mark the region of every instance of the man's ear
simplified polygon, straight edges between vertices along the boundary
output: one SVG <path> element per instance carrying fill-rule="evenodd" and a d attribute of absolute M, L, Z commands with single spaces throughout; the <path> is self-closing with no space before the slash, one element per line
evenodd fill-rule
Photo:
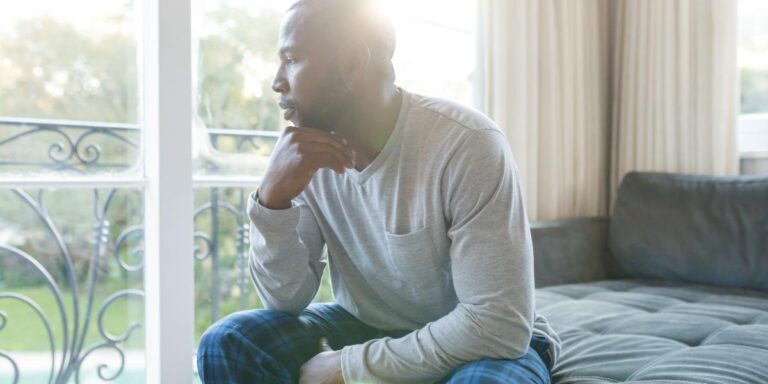
<path fill-rule="evenodd" d="M 356 82 L 357 82 L 365 78 L 371 64 L 372 58 L 372 54 L 370 49 L 366 44 L 360 43 L 355 43 L 350 46 L 348 59 L 346 61 L 344 70 L 349 74 L 349 78 Z"/>

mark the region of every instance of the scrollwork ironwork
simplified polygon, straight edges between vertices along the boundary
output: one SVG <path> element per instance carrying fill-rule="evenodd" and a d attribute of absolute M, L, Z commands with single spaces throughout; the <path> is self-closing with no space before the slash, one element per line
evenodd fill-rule
<path fill-rule="evenodd" d="M 105 320 L 113 304 L 122 300 L 143 299 L 143 291 L 130 289 L 115 292 L 104 299 L 97 299 L 95 292 L 107 263 L 113 263 L 123 274 L 142 273 L 144 265 L 143 225 L 127 225 L 112 238 L 113 224 L 106 218 L 117 190 L 113 189 L 93 189 L 93 218 L 92 247 L 88 254 L 85 281 L 78 281 L 74 261 L 61 230 L 53 220 L 46 206 L 46 189 L 31 192 L 16 188 L 10 190 L 32 213 L 55 248 L 57 261 L 64 272 L 55 279 L 37 259 L 20 248 L 0 244 L 0 257 L 19 260 L 41 277 L 54 301 L 54 306 L 42 308 L 31 298 L 17 293 L 2 291 L 0 299 L 16 301 L 30 308 L 42 322 L 45 333 L 48 337 L 51 360 L 49 383 L 79 382 L 84 360 L 103 356 L 96 351 L 114 351 L 118 360 L 116 365 L 102 363 L 97 366 L 98 377 L 106 381 L 116 380 L 123 372 L 126 364 L 124 344 L 133 338 L 141 325 L 140 321 L 132 322 L 119 334 L 112 334 L 107 330 Z M 23 139 L 38 140 L 37 134 L 53 141 L 41 144 L 45 152 L 35 156 L 39 160 L 6 158 L 0 153 L 0 165 L 28 166 L 85 173 L 97 167 L 130 167 L 134 164 L 120 163 L 110 164 L 100 144 L 108 140 L 122 143 L 127 147 L 138 149 L 141 130 L 137 125 L 69 122 L 41 120 L 0 118 L 0 132 L 11 130 L 11 135 L 0 135 L 0 149 L 21 143 Z M 210 200 L 195 209 L 195 218 L 210 213 L 210 228 L 194 232 L 194 259 L 211 263 L 211 314 L 213 321 L 219 317 L 218 309 L 222 284 L 232 284 L 228 280 L 220 281 L 218 275 L 219 257 L 236 257 L 237 283 L 240 293 L 240 309 L 245 309 L 245 293 L 247 288 L 248 220 L 245 210 L 247 194 L 243 188 L 236 188 L 234 202 L 225 201 L 220 195 L 221 188 L 212 187 Z M 275 140 L 278 133 L 219 130 L 208 130 L 211 136 L 235 138 L 237 150 L 260 149 L 258 139 Z M 223 236 L 233 236 L 236 241 L 236 254 L 219 254 L 232 251 L 229 246 L 224 252 L 218 245 L 223 220 L 235 221 L 232 232 Z M 0 361 L 7 361 L 11 365 L 14 383 L 24 380 L 13 351 L 0 350 Z M 6 331 L 13 318 L 0 310 L 0 332 Z M 86 344 L 86 335 L 95 325 L 99 340 Z"/>
<path fill-rule="evenodd" d="M 94 211 L 96 222 L 94 229 L 94 247 L 90 260 L 85 289 L 86 299 L 84 310 L 81 317 L 80 286 L 75 277 L 73 261 L 63 237 L 46 210 L 43 190 L 38 191 L 35 197 L 20 189 L 12 190 L 35 214 L 53 238 L 65 267 L 65 277 L 71 292 L 73 318 L 71 322 L 64 301 L 64 294 L 55 280 L 44 266 L 32 256 L 19 248 L 7 245 L 0 245 L 0 255 L 16 258 L 33 268 L 43 279 L 56 302 L 57 314 L 61 322 L 61 349 L 57 351 L 54 333 L 52 331 L 48 314 L 31 298 L 14 292 L 0 292 L 0 299 L 11 299 L 21 302 L 33 310 L 41 320 L 48 336 L 51 362 L 49 383 L 66 383 L 74 376 L 75 382 L 79 382 L 79 373 L 83 360 L 96 349 L 109 348 L 117 351 L 121 359 L 119 369 L 111 375 L 104 374 L 107 365 L 101 364 L 97 372 L 102 380 L 114 380 L 122 371 L 124 355 L 121 344 L 139 327 L 138 323 L 132 323 L 123 335 L 115 336 L 106 332 L 103 321 L 104 315 L 112 303 L 121 298 L 143 296 L 140 291 L 130 290 L 119 291 L 106 298 L 101 304 L 97 313 L 96 324 L 103 341 L 85 349 L 85 341 L 96 299 L 95 294 L 100 264 L 103 262 L 109 240 L 109 221 L 105 219 L 115 193 L 115 189 L 110 189 L 103 197 L 98 190 L 94 190 Z M 18 372 L 18 367 L 10 352 L 2 351 L 0 357 L 11 362 L 14 369 L 14 381 L 18 381 L 23 372 Z M 1 331 L 10 321 L 7 315 L 3 313 Z"/>
<path fill-rule="evenodd" d="M 17 384 L 19 380 L 20 374 L 18 366 L 14 359 L 13 359 L 6 353 L 1 350 L 0 351 L 0 358 L 4 359 L 10 363 L 13 370 L 12 382 L 10 383 L 15 384 Z"/>
<path fill-rule="evenodd" d="M 116 351 L 119 357 L 119 366 L 111 376 L 104 375 L 104 370 L 110 367 L 106 364 L 102 363 L 97 366 L 97 374 L 99 378 L 105 381 L 113 381 L 123 372 L 125 365 L 125 353 L 118 345 L 110 342 L 102 342 L 91 347 L 83 353 L 80 359 L 80 365 L 75 371 L 75 383 L 80 383 L 80 374 L 81 370 L 80 367 L 83 361 L 95 351 L 101 349 L 108 349 Z"/>
<path fill-rule="evenodd" d="M 143 269 L 144 265 L 143 259 L 144 251 L 143 246 L 136 246 L 127 251 L 135 258 L 133 259 L 141 258 L 142 261 L 137 264 L 132 265 L 125 262 L 120 255 L 120 251 L 125 243 L 126 245 L 130 236 L 141 236 L 143 239 L 143 226 L 139 225 L 126 227 L 123 231 L 116 239 L 114 249 L 114 257 L 118 266 L 127 272 L 134 272 Z"/>
<path fill-rule="evenodd" d="M 72 170 L 80 172 L 90 167 L 129 168 L 136 159 L 120 163 L 109 163 L 99 162 L 102 152 L 101 148 L 98 143 L 88 142 L 91 137 L 101 135 L 134 149 L 139 148 L 139 139 L 140 129 L 137 125 L 77 122 L 31 119 L 1 118 L 0 124 L 5 130 L 18 129 L 23 131 L 8 136 L 0 141 L 0 147 L 8 147 L 24 138 L 35 135 L 50 133 L 57 135 L 60 139 L 49 144 L 47 148 L 47 156 L 51 163 L 46 164 L 28 159 L 14 159 L 0 157 L 0 165 L 9 164 L 20 166 L 43 167 L 58 170 Z"/>

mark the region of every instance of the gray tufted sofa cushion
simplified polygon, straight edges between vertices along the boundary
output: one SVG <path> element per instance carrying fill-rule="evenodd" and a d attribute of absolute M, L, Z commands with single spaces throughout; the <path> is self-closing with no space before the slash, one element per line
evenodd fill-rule
<path fill-rule="evenodd" d="M 768 384 L 768 293 L 755 291 L 667 282 L 656 280 L 612 280 L 587 283 L 553 286 L 538 289 L 536 293 L 537 311 L 547 317 L 562 339 L 563 349 L 558 363 L 553 370 L 554 382 L 560 384 L 572 383 L 591 384 L 603 383 L 706 384 Z"/>

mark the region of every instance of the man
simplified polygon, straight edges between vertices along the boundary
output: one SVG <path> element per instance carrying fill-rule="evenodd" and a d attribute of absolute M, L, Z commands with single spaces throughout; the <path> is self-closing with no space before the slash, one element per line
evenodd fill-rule
<path fill-rule="evenodd" d="M 515 165 L 501 130 L 480 113 L 449 102 L 409 93 L 394 84 L 395 76 L 391 61 L 396 43 L 391 23 L 376 13 L 368 0 L 302 0 L 290 7 L 281 26 L 279 46 L 280 65 L 273 84 L 286 118 L 294 124 L 281 135 L 261 184 L 249 201 L 248 212 L 252 222 L 251 274 L 266 309 L 236 313 L 216 323 L 203 335 L 198 352 L 199 373 L 205 383 L 374 383 L 549 383 L 549 371 L 559 351 L 559 340 L 543 318 L 535 316 L 532 245 Z M 325 247 L 336 304 L 309 304 L 316 294 L 325 264 L 322 258 Z M 332 350 L 320 351 L 319 340 L 326 339 Z"/>

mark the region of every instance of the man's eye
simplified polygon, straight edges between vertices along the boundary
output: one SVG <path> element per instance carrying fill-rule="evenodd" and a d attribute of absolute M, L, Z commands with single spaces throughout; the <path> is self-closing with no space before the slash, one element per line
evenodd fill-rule
<path fill-rule="evenodd" d="M 287 64 L 293 64 L 297 61 L 296 60 L 291 58 L 287 58 L 283 61 Z"/>

